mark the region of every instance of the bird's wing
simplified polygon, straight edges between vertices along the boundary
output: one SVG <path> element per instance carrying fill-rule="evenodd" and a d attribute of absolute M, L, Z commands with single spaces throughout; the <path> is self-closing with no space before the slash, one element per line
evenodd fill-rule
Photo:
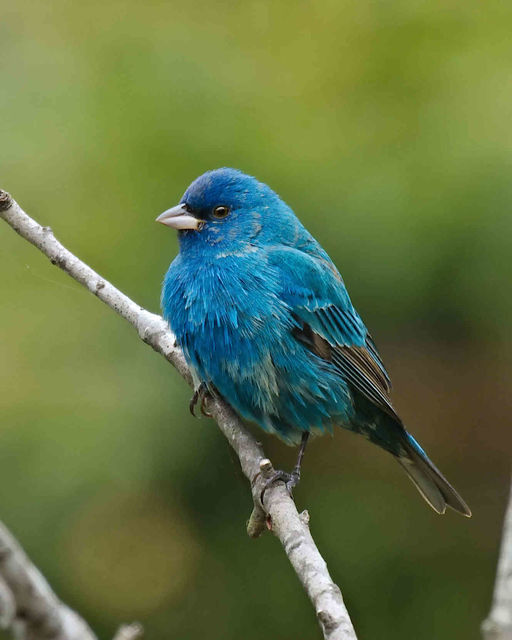
<path fill-rule="evenodd" d="M 325 255 L 315 256 L 293 248 L 281 247 L 269 250 L 269 259 L 271 266 L 278 269 L 280 274 L 282 299 L 290 308 L 291 314 L 296 325 L 293 330 L 295 337 L 318 356 L 332 363 L 345 380 L 372 402 L 395 419 L 399 419 L 392 406 L 389 395 L 391 388 L 390 380 L 373 341 L 360 317 L 352 304 L 342 279 L 332 262 Z"/>

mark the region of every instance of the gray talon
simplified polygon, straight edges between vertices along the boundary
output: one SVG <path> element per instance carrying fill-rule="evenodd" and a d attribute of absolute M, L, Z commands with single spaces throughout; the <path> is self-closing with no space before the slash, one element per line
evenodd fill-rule
<path fill-rule="evenodd" d="M 197 404 L 200 400 L 200 410 L 203 415 L 207 417 L 211 417 L 211 414 L 206 411 L 205 405 L 205 401 L 207 397 L 212 397 L 205 382 L 201 382 L 198 388 L 194 392 L 189 404 L 189 409 L 191 414 L 196 418 L 195 409 Z"/>
<path fill-rule="evenodd" d="M 260 495 L 260 501 L 263 506 L 263 501 L 265 492 L 269 487 L 269 486 L 277 481 L 283 481 L 291 498 L 293 490 L 300 480 L 301 474 L 301 465 L 309 436 L 309 432 L 304 432 L 302 436 L 301 443 L 299 449 L 297 461 L 292 473 L 290 473 L 280 470 L 276 470 L 272 475 L 265 483 Z"/>

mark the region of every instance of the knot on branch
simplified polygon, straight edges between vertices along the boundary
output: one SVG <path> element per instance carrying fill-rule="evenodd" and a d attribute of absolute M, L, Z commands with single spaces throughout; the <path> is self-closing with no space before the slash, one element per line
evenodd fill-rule
<path fill-rule="evenodd" d="M 67 266 L 66 258 L 60 255 L 56 255 L 50 259 L 51 264 L 58 266 L 63 269 L 66 270 Z"/>
<path fill-rule="evenodd" d="M 261 500 L 262 493 L 264 490 L 268 481 L 272 476 L 275 471 L 271 462 L 268 458 L 262 458 L 259 463 L 259 471 L 253 479 L 251 483 L 252 492 L 254 504 L 253 510 L 247 524 L 247 534 L 252 538 L 258 538 L 266 529 L 271 530 L 271 525 L 269 517 Z"/>
<path fill-rule="evenodd" d="M 8 192 L 1 190 L 0 191 L 0 211 L 4 211 L 10 208 L 10 207 L 12 203 L 12 198 Z"/>
<path fill-rule="evenodd" d="M 309 510 L 304 510 L 299 514 L 299 518 L 303 524 L 307 527 L 309 526 L 310 519 L 310 515 L 308 511 Z"/>
<path fill-rule="evenodd" d="M 338 615 L 332 613 L 326 610 L 319 610 L 317 613 L 317 618 L 322 628 L 323 632 L 325 638 L 329 638 L 338 631 L 338 634 L 341 627 L 342 627 L 345 621 Z M 352 638 L 352 635 L 344 635 L 340 637 L 347 638 Z"/>

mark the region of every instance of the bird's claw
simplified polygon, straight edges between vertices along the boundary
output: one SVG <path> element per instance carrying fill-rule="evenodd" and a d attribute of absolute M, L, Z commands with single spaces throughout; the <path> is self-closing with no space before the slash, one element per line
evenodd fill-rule
<path fill-rule="evenodd" d="M 211 398 L 211 395 L 206 384 L 207 383 L 202 382 L 195 391 L 190 401 L 189 405 L 189 409 L 192 416 L 197 417 L 195 413 L 195 409 L 198 402 L 200 402 L 200 408 L 201 414 L 207 417 L 211 417 L 211 414 L 207 411 L 205 406 L 205 402 L 207 398 Z"/>
<path fill-rule="evenodd" d="M 294 469 L 293 473 L 289 473 L 281 470 L 276 470 L 269 479 L 267 479 L 263 488 L 260 495 L 260 500 L 263 505 L 264 495 L 267 489 L 273 484 L 278 481 L 284 482 L 286 488 L 291 498 L 292 496 L 293 490 L 300 480 L 300 470 Z"/>

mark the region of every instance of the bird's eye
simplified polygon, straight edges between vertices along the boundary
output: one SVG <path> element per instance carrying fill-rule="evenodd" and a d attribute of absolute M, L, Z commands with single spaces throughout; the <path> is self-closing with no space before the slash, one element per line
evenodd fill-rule
<path fill-rule="evenodd" d="M 219 219 L 225 218 L 229 213 L 229 207 L 222 205 L 214 208 L 213 213 L 214 217 L 215 217 Z"/>

